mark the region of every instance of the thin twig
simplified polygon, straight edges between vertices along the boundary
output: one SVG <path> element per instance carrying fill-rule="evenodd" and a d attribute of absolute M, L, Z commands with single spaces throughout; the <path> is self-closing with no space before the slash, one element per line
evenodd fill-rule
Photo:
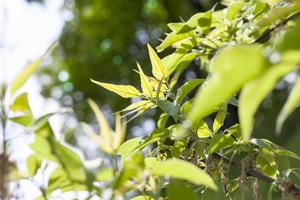
<path fill-rule="evenodd" d="M 265 39 L 269 37 L 272 32 L 279 27 L 283 25 L 287 24 L 287 22 L 296 18 L 300 16 L 300 11 L 298 11 L 286 18 L 282 21 L 273 27 L 268 29 L 252 42 L 255 43 L 259 43 L 264 42 Z"/>
<path fill-rule="evenodd" d="M 250 176 L 257 178 L 265 182 L 272 184 L 276 182 L 276 180 L 270 177 L 265 175 L 258 171 L 253 169 L 250 169 L 247 171 L 247 175 Z M 288 188 L 280 187 L 278 188 L 281 193 L 287 193 L 298 199 L 300 198 L 300 188 L 299 188 L 294 184 L 292 183 Z M 217 153 L 216 153 L 212 156 L 216 159 L 223 159 L 223 161 L 227 164 L 229 164 L 234 167 L 239 169 L 243 169 L 242 168 L 241 164 L 228 158 L 227 157 Z"/>

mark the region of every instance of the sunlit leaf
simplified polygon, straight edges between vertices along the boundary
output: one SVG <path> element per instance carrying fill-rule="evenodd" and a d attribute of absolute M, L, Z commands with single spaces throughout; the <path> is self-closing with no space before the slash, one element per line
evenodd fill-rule
<path fill-rule="evenodd" d="M 125 139 L 126 133 L 126 126 L 125 122 L 123 122 L 119 114 L 120 113 L 117 113 L 115 119 L 115 135 L 114 139 L 113 146 L 114 149 L 118 149 L 121 144 L 122 144 Z"/>
<path fill-rule="evenodd" d="M 265 97 L 269 94 L 276 84 L 276 83 L 280 78 L 288 73 L 294 69 L 297 66 L 293 64 L 292 65 L 284 64 L 280 64 L 270 68 L 270 69 L 245 85 L 245 86 L 242 90 L 239 101 L 239 111 L 238 109 L 240 122 L 243 138 L 248 141 L 254 124 L 254 115 L 259 106 Z"/>
<path fill-rule="evenodd" d="M 202 120 L 199 121 L 199 122 L 194 125 L 193 126 L 192 128 L 196 133 L 199 138 L 204 138 L 211 137 L 213 134 L 211 130 L 209 128 L 206 122 Z"/>
<path fill-rule="evenodd" d="M 114 188 L 118 189 L 125 185 L 127 181 L 131 179 L 132 178 L 138 178 L 141 173 L 143 172 L 144 166 L 144 159 L 142 153 L 138 152 L 136 152 L 132 154 L 124 159 L 123 160 L 123 167 L 119 175 L 116 180 Z"/>
<path fill-rule="evenodd" d="M 178 179 L 181 179 L 186 180 L 197 185 L 203 185 L 208 187 L 214 190 L 217 190 L 217 187 L 212 178 L 208 175 L 202 170 L 196 166 L 190 163 L 183 160 L 177 159 L 171 159 L 166 161 L 160 162 L 156 165 L 151 168 L 150 170 L 152 174 L 160 176 L 166 176 Z"/>
<path fill-rule="evenodd" d="M 157 49 L 160 53 L 162 51 L 173 44 L 179 41 L 189 37 L 193 36 L 194 34 L 193 30 L 190 31 L 185 33 L 177 33 L 173 32 L 167 35 L 167 36 L 163 41 L 157 48 Z"/>
<path fill-rule="evenodd" d="M 141 85 L 143 93 L 146 97 L 152 97 L 153 89 L 151 84 L 149 80 L 145 74 L 144 73 L 140 65 L 137 63 L 138 68 L 139 72 Z"/>
<path fill-rule="evenodd" d="M 223 126 L 225 118 L 227 114 L 227 104 L 224 104 L 218 112 L 214 120 L 213 125 L 213 132 L 215 133 Z"/>
<path fill-rule="evenodd" d="M 27 159 L 27 169 L 30 176 L 34 176 L 39 168 L 41 164 L 41 160 L 35 155 L 30 155 Z"/>
<path fill-rule="evenodd" d="M 276 123 L 276 132 L 278 132 L 279 133 L 282 128 L 282 126 L 284 122 L 287 118 L 296 108 L 300 101 L 300 78 L 298 78 L 288 98 L 278 116 Z"/>
<path fill-rule="evenodd" d="M 110 168 L 104 168 L 99 171 L 96 175 L 96 180 L 99 181 L 107 181 L 111 180 L 114 176 L 113 171 L 113 169 L 109 167 Z"/>
<path fill-rule="evenodd" d="M 176 102 L 176 104 L 181 104 L 181 103 L 188 94 L 196 87 L 200 84 L 204 82 L 206 80 L 202 79 L 193 79 L 188 81 L 180 87 L 177 91 Z"/>
<path fill-rule="evenodd" d="M 96 118 L 100 127 L 100 132 L 103 137 L 109 144 L 112 144 L 113 137 L 112 139 L 113 132 L 109 125 L 109 124 L 98 106 L 97 105 L 93 100 L 89 99 L 88 102 L 88 103 L 92 109 L 96 116 Z"/>
<path fill-rule="evenodd" d="M 93 131 L 90 127 L 90 126 L 83 122 L 82 121 L 81 125 L 85 133 L 95 142 L 100 146 L 101 150 L 102 150 L 107 153 L 110 154 L 114 151 L 113 150 L 111 146 L 107 143 L 107 141 L 99 135 Z"/>
<path fill-rule="evenodd" d="M 175 74 L 172 79 L 170 83 L 170 87 L 173 88 L 173 87 L 177 82 L 180 76 L 188 66 L 196 57 L 199 54 L 192 52 L 191 52 L 182 57 L 172 68 L 168 70 L 169 72 L 170 73 L 176 70 Z"/>
<path fill-rule="evenodd" d="M 155 200 L 151 197 L 146 195 L 140 195 L 142 196 L 138 196 L 131 199 L 132 200 Z"/>
<path fill-rule="evenodd" d="M 24 93 L 20 94 L 20 95 L 16 97 L 15 101 L 10 105 L 10 109 L 15 112 L 20 112 L 31 113 L 31 111 L 28 100 L 28 93 Z"/>
<path fill-rule="evenodd" d="M 161 60 L 156 53 L 148 43 L 148 50 L 152 66 L 152 73 L 154 77 L 158 80 L 161 80 L 167 78 L 168 72 L 167 74 L 167 70 L 163 65 L 163 64 Z"/>
<path fill-rule="evenodd" d="M 135 98 L 141 96 L 140 92 L 134 87 L 129 85 L 118 85 L 106 83 L 100 82 L 94 80 L 90 80 L 94 83 L 102 87 L 119 95 L 124 98 Z"/>
<path fill-rule="evenodd" d="M 237 2 L 232 4 L 225 10 L 227 11 L 226 14 L 226 18 L 231 21 L 232 20 L 236 19 L 241 13 L 242 9 L 246 4 L 245 2 Z"/>
<path fill-rule="evenodd" d="M 142 140 L 141 137 L 135 137 L 137 138 L 130 139 L 125 142 L 119 147 L 118 151 L 117 152 L 119 156 L 120 154 L 122 158 L 126 158 L 128 156 L 132 153 L 137 149 L 139 145 Z"/>
<path fill-rule="evenodd" d="M 263 56 L 261 47 L 257 45 L 251 45 L 249 46 L 234 46 L 227 48 L 222 51 L 215 57 L 210 66 L 210 69 L 212 73 L 211 77 L 205 82 L 199 90 L 196 96 L 191 110 L 188 117 L 190 119 L 193 121 L 197 121 L 205 117 L 215 111 L 216 108 L 226 101 L 237 92 L 238 92 L 243 85 L 263 72 L 267 67 L 268 63 L 265 57 Z M 248 59 L 250 56 L 252 59 Z"/>
<path fill-rule="evenodd" d="M 168 118 L 169 120 L 169 115 L 166 113 L 162 113 L 159 118 L 157 122 L 157 127 L 160 128 L 165 128 Z"/>
<path fill-rule="evenodd" d="M 229 147 L 233 145 L 234 145 L 235 141 L 231 135 L 232 134 L 220 134 L 222 135 L 217 135 L 213 137 L 209 144 L 208 150 L 209 154 L 212 154 L 218 151 Z"/>
<path fill-rule="evenodd" d="M 12 95 L 25 84 L 30 77 L 35 73 L 43 61 L 46 55 L 49 54 L 56 48 L 57 44 L 58 43 L 55 43 L 51 45 L 44 55 L 43 55 L 34 61 L 32 62 L 24 68 L 22 70 L 14 80 L 10 88 L 11 95 Z"/>

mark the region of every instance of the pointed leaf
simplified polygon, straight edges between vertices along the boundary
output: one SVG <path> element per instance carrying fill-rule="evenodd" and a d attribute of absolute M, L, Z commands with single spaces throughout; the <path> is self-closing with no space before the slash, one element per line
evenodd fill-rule
<path fill-rule="evenodd" d="M 204 118 L 205 117 L 215 111 L 216 108 L 225 102 L 237 92 L 238 92 L 243 85 L 263 72 L 267 67 L 268 63 L 264 56 L 263 57 L 261 46 L 257 45 L 252 45 L 248 46 L 234 46 L 227 48 L 221 52 L 215 57 L 210 66 L 212 73 L 211 77 L 206 81 L 199 90 L 195 98 L 192 108 L 189 113 L 188 118 L 194 122 Z M 251 59 L 249 60 L 249 56 Z"/>
<path fill-rule="evenodd" d="M 287 100 L 284 105 L 284 106 L 280 112 L 276 122 L 276 130 L 277 134 L 281 129 L 284 122 L 287 118 L 296 108 L 300 101 L 300 78 L 299 76 Z"/>
<path fill-rule="evenodd" d="M 177 90 L 177 94 L 176 99 L 175 101 L 177 105 L 180 105 L 184 98 L 196 87 L 200 84 L 204 82 L 206 80 L 202 79 L 193 79 L 188 81 L 184 84 Z"/>
<path fill-rule="evenodd" d="M 124 98 L 135 98 L 140 96 L 141 95 L 139 91 L 134 87 L 130 85 L 118 85 L 106 83 L 100 82 L 94 80 L 90 80 L 94 83 L 102 87 L 119 95 Z"/>
<path fill-rule="evenodd" d="M 100 127 L 100 130 L 101 134 L 110 145 L 112 142 L 112 136 L 113 132 L 109 125 L 109 124 L 103 114 L 100 109 L 97 105 L 93 100 L 89 99 L 88 102 L 88 103 L 92 109 L 96 116 L 96 118 Z"/>
<path fill-rule="evenodd" d="M 56 48 L 57 44 L 58 43 L 54 43 L 47 49 L 46 53 L 34 61 L 29 64 L 24 68 L 22 70 L 14 80 L 10 88 L 11 95 L 12 95 L 25 84 L 30 77 L 34 74 L 39 67 L 43 61 L 46 55 L 49 54 Z"/>
<path fill-rule="evenodd" d="M 139 73 L 140 77 L 140 79 L 142 90 L 145 96 L 148 97 L 152 97 L 153 89 L 152 85 L 147 77 L 144 73 L 140 65 L 137 63 Z"/>
<path fill-rule="evenodd" d="M 227 104 L 224 104 L 221 109 L 220 112 L 219 110 L 214 120 L 213 125 L 213 132 L 215 133 L 223 126 L 225 118 L 226 118 L 227 110 Z"/>
<path fill-rule="evenodd" d="M 28 100 L 28 93 L 23 93 L 21 94 L 20 94 L 10 106 L 10 110 L 11 110 L 15 112 L 20 112 L 31 113 L 31 111 Z"/>
<path fill-rule="evenodd" d="M 161 162 L 160 162 L 154 166 L 150 170 L 151 173 L 155 175 L 162 176 L 166 176 L 174 178 L 186 180 L 197 185 L 203 185 L 208 187 L 214 190 L 217 190 L 217 187 L 212 178 L 202 170 L 193 164 L 183 160 L 177 159 L 169 159 L 169 160 Z"/>
<path fill-rule="evenodd" d="M 163 65 L 162 61 L 161 60 L 156 53 L 148 43 L 148 50 L 152 66 L 152 73 L 154 77 L 158 80 L 162 80 L 163 78 L 167 78 L 167 70 Z"/>
<path fill-rule="evenodd" d="M 280 64 L 272 67 L 264 73 L 252 81 L 246 84 L 241 93 L 239 101 L 239 111 L 238 109 L 240 122 L 243 138 L 248 141 L 254 124 L 254 115 L 259 106 L 265 97 L 269 94 L 276 84 L 276 83 L 280 78 L 288 73 L 294 69 L 297 66 L 295 65 Z"/>

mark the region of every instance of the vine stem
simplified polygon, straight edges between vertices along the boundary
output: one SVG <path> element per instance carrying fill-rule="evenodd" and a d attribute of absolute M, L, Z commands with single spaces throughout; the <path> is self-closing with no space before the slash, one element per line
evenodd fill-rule
<path fill-rule="evenodd" d="M 300 199 L 300 188 L 299 188 L 293 183 L 289 183 L 288 187 L 280 186 L 278 187 L 279 191 L 283 194 L 288 194 L 292 196 L 296 199 Z M 272 184 L 276 182 L 276 180 L 270 177 L 265 175 L 258 171 L 253 169 L 250 169 L 245 173 L 249 176 L 251 176 L 268 183 Z M 216 153 L 212 156 L 216 159 L 222 159 L 225 163 L 241 170 L 242 170 L 242 165 L 239 163 L 230 159 L 225 156 L 218 153 Z M 284 185 L 284 182 L 283 183 Z"/>

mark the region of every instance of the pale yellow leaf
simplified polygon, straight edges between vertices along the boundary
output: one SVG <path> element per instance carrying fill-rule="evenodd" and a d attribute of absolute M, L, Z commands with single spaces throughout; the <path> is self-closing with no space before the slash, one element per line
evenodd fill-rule
<path fill-rule="evenodd" d="M 118 149 L 121 144 L 122 144 L 125 138 L 126 134 L 126 124 L 122 121 L 119 113 L 117 113 L 115 119 L 115 136 L 113 146 L 114 149 Z"/>
<path fill-rule="evenodd" d="M 144 73 L 140 65 L 137 63 L 138 68 L 140 77 L 141 85 L 143 93 L 146 97 L 152 97 L 153 88 L 149 80 L 145 74 Z"/>
<path fill-rule="evenodd" d="M 112 147 L 109 146 L 102 137 L 99 136 L 101 135 L 96 134 L 86 123 L 82 122 L 81 125 L 85 133 L 93 140 L 98 144 L 103 151 L 109 154 L 113 152 L 113 151 Z"/>
<path fill-rule="evenodd" d="M 148 50 L 152 66 L 152 73 L 154 77 L 158 80 L 163 80 L 161 79 L 166 78 L 168 73 L 166 68 L 163 65 L 162 61 L 158 56 L 151 46 L 148 43 Z"/>
<path fill-rule="evenodd" d="M 88 102 L 89 104 L 96 116 L 96 118 L 99 124 L 101 133 L 106 140 L 111 144 L 112 144 L 112 136 L 113 132 L 110 127 L 108 123 L 100 109 L 97 105 L 93 100 L 89 99 Z"/>
<path fill-rule="evenodd" d="M 102 87 L 119 95 L 124 98 L 135 98 L 140 96 L 141 95 L 139 91 L 134 87 L 130 85 L 118 85 L 106 83 L 96 81 L 91 79 L 92 82 Z"/>

